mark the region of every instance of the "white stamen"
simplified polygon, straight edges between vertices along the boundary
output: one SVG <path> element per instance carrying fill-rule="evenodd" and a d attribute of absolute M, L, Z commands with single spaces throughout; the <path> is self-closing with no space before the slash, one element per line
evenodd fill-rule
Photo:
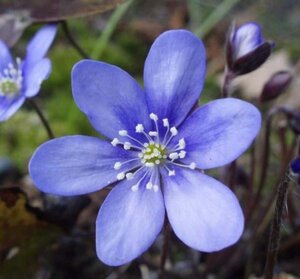
<path fill-rule="evenodd" d="M 155 165 L 155 164 L 151 162 L 147 162 L 146 161 L 145 166 L 150 167 L 154 167 Z"/>
<path fill-rule="evenodd" d="M 129 180 L 133 179 L 134 175 L 133 173 L 129 172 L 126 174 L 126 179 Z"/>
<path fill-rule="evenodd" d="M 155 160 L 155 164 L 158 164 L 156 165 L 160 164 L 160 160 Z"/>
<path fill-rule="evenodd" d="M 153 191 L 156 192 L 159 190 L 159 186 L 157 185 L 153 185 Z"/>
<path fill-rule="evenodd" d="M 194 162 L 190 163 L 189 167 L 192 171 L 193 170 L 196 168 L 196 164 L 197 163 Z"/>
<path fill-rule="evenodd" d="M 170 153 L 169 156 L 169 157 L 171 160 L 175 160 L 179 158 L 179 154 L 175 152 L 174 153 Z"/>
<path fill-rule="evenodd" d="M 136 191 L 139 189 L 139 184 L 136 184 L 132 186 L 131 189 L 131 190 L 135 192 Z"/>
<path fill-rule="evenodd" d="M 125 177 L 125 173 L 123 172 L 119 173 L 117 175 L 117 180 L 123 180 Z"/>
<path fill-rule="evenodd" d="M 167 118 L 166 118 L 164 119 L 163 120 L 163 126 L 165 127 L 169 127 L 169 122 Z"/>
<path fill-rule="evenodd" d="M 131 146 L 132 146 L 131 143 L 127 142 L 125 142 L 123 146 L 125 150 L 130 150 Z"/>
<path fill-rule="evenodd" d="M 179 152 L 179 158 L 183 159 L 183 157 L 184 159 L 186 155 L 186 151 L 182 150 Z"/>
<path fill-rule="evenodd" d="M 152 121 L 157 121 L 158 120 L 158 116 L 156 114 L 152 113 L 149 115 L 150 119 L 154 120 Z"/>
<path fill-rule="evenodd" d="M 155 138 L 158 134 L 158 132 L 154 131 L 150 131 L 149 134 L 151 136 L 155 136 Z"/>
<path fill-rule="evenodd" d="M 119 133 L 120 136 L 127 136 L 128 134 L 129 133 L 125 130 L 120 130 Z"/>
<path fill-rule="evenodd" d="M 111 142 L 112 145 L 115 146 L 121 142 L 116 138 L 114 138 Z"/>
<path fill-rule="evenodd" d="M 169 170 L 168 175 L 171 176 L 175 176 L 175 170 Z"/>
<path fill-rule="evenodd" d="M 121 168 L 122 164 L 121 162 L 116 162 L 114 165 L 114 169 L 117 170 L 119 170 Z"/>
<path fill-rule="evenodd" d="M 186 144 L 184 138 L 181 138 L 178 143 L 178 145 L 180 149 L 184 149 L 186 146 Z"/>
<path fill-rule="evenodd" d="M 172 136 L 176 136 L 178 133 L 178 129 L 177 131 L 176 127 L 171 127 L 170 131 L 172 135 Z"/>
<path fill-rule="evenodd" d="M 136 133 L 142 133 L 144 130 L 144 126 L 142 124 L 138 124 L 135 129 L 136 129 Z"/>
<path fill-rule="evenodd" d="M 148 189 L 148 190 L 152 189 L 153 185 L 151 182 L 148 182 L 146 185 L 146 189 Z"/>

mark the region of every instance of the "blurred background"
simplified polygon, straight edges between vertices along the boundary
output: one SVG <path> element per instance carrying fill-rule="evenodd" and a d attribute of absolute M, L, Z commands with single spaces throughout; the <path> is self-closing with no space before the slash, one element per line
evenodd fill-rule
<path fill-rule="evenodd" d="M 275 42 L 274 54 L 261 69 L 235 80 L 235 96 L 256 103 L 263 86 L 273 73 L 280 70 L 287 70 L 293 73 L 294 79 L 286 93 L 273 103 L 284 104 L 296 110 L 300 107 L 300 1 L 296 0 L 185 0 L 156 0 L 98 1 L 76 0 L 72 5 L 67 1 L 20 1 L 0 0 L 0 38 L 8 43 L 16 56 L 23 57 L 27 43 L 42 24 L 49 22 L 59 22 L 58 34 L 48 56 L 52 61 L 52 72 L 48 80 L 43 83 L 41 91 L 35 100 L 49 121 L 56 137 L 77 134 L 99 136 L 73 102 L 71 91 L 70 74 L 73 65 L 86 55 L 121 67 L 142 83 L 143 67 L 149 48 L 156 37 L 165 30 L 181 28 L 188 29 L 203 39 L 207 52 L 207 78 L 200 105 L 221 96 L 220 89 L 225 63 L 225 42 L 232 23 L 239 25 L 248 21 L 256 21 L 261 25 L 264 37 Z M 41 194 L 33 185 L 27 173 L 27 164 L 35 148 L 48 139 L 37 115 L 29 104 L 25 104 L 11 119 L 0 124 L 0 279 L 45 279 L 144 278 L 157 278 L 162 242 L 161 236 L 149 251 L 131 264 L 117 268 L 106 267 L 96 257 L 94 243 L 94 223 L 100 205 L 109 190 L 105 190 L 91 195 L 72 198 L 60 198 Z M 249 242 L 252 228 L 246 229 L 241 248 L 231 248 L 214 255 L 208 255 L 194 251 L 184 245 L 172 235 L 170 253 L 166 266 L 166 278 L 259 278 L 263 272 L 269 228 L 270 215 L 253 242 Z M 295 208 L 288 207 L 294 215 L 293 226 L 289 223 L 285 224 L 278 268 L 278 278 L 300 278 L 300 250 L 299 187 L 294 185 L 292 190 Z M 235 183 L 239 186 L 235 190 L 241 199 L 247 199 L 248 192 L 241 187 L 246 183 L 249 167 L 248 154 L 241 160 L 241 165 Z M 271 169 L 277 173 L 281 148 L 277 133 L 272 139 L 273 145 Z M 275 178 L 270 176 L 264 195 L 268 197 Z M 288 131 L 285 135 L 287 146 L 293 142 L 294 134 Z M 75 49 L 69 37 L 80 46 L 84 54 Z M 280 117 L 276 123 L 276 128 L 283 127 L 285 122 Z M 271 108 L 268 104 L 260 107 L 264 112 Z M 212 173 L 217 176 L 222 175 L 222 169 Z"/>

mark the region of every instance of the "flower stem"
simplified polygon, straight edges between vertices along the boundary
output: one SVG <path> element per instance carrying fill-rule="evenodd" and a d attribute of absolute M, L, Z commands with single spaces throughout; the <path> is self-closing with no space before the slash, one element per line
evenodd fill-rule
<path fill-rule="evenodd" d="M 43 125 L 47 132 L 49 139 L 51 139 L 55 138 L 54 133 L 53 133 L 48 121 L 47 120 L 43 114 L 41 110 L 34 100 L 30 99 L 28 100 L 31 105 L 36 112 L 40 119 Z"/>
<path fill-rule="evenodd" d="M 288 189 L 288 185 L 290 181 L 289 167 L 285 174 L 281 180 L 278 187 L 277 194 L 275 209 L 269 240 L 267 256 L 265 268 L 265 272 L 264 277 L 266 279 L 273 279 L 273 272 L 276 261 L 279 248 L 280 236 L 280 227 L 281 229 L 283 211 L 286 203 Z"/>
<path fill-rule="evenodd" d="M 96 60 L 100 59 L 101 56 L 106 47 L 109 40 L 117 26 L 119 22 L 123 16 L 132 4 L 133 4 L 134 0 L 128 0 L 122 4 L 117 7 L 114 11 L 112 15 L 109 19 L 105 28 L 101 34 L 101 36 L 96 40 L 93 52 L 92 53 L 91 57 Z"/>
<path fill-rule="evenodd" d="M 66 37 L 74 48 L 80 55 L 83 58 L 89 59 L 90 58 L 88 54 L 84 51 L 74 38 L 70 31 L 69 27 L 66 21 L 61 21 L 61 25 L 64 33 L 65 33 Z"/>
<path fill-rule="evenodd" d="M 168 256 L 170 240 L 170 225 L 168 220 L 166 216 L 166 218 L 164 226 L 164 232 L 163 238 L 164 236 L 163 243 L 163 248 L 161 256 L 160 264 L 159 277 L 157 278 L 162 279 L 164 278 L 165 268 L 165 264 Z"/>

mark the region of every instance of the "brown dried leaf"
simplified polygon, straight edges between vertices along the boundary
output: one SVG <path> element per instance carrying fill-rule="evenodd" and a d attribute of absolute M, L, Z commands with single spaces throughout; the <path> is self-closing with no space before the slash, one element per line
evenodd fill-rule
<path fill-rule="evenodd" d="M 3 0 L 0 4 L 0 11 L 4 14 L 13 11 L 19 11 L 27 12 L 30 16 L 33 22 L 48 22 L 64 20 L 69 18 L 76 17 L 81 17 L 94 14 L 101 13 L 105 12 L 113 8 L 125 0 L 71 0 L 73 1 L 65 0 L 25 0 Z"/>

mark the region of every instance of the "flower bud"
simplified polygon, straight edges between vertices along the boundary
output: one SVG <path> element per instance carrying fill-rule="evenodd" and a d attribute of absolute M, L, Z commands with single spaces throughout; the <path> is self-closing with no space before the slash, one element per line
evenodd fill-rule
<path fill-rule="evenodd" d="M 300 156 L 297 157 L 297 158 L 292 161 L 290 165 L 291 169 L 294 174 L 298 174 L 299 176 L 300 172 Z"/>
<path fill-rule="evenodd" d="M 233 27 L 226 47 L 227 49 L 227 65 L 230 71 L 235 75 L 241 75 L 246 74 L 253 71 L 262 65 L 267 59 L 270 55 L 274 45 L 272 42 L 268 42 L 264 40 L 261 33 L 261 29 L 259 25 L 253 22 L 249 22 L 244 24 L 237 28 Z"/>
<path fill-rule="evenodd" d="M 292 75 L 290 72 L 286 71 L 280 71 L 276 73 L 275 73 L 264 86 L 264 87 L 261 94 L 260 99 L 261 102 L 266 102 L 272 100 L 276 98 L 283 93 L 284 93 L 287 88 L 291 82 L 292 80 Z"/>

